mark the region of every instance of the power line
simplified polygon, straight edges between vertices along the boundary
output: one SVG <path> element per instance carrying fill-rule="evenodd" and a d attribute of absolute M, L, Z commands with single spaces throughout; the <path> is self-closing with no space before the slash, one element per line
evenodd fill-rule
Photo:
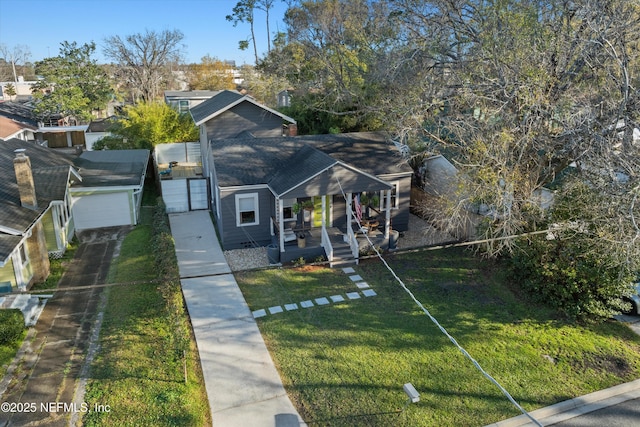
<path fill-rule="evenodd" d="M 517 402 L 503 386 L 482 368 L 482 367 L 448 332 L 408 288 L 402 280 L 389 265 L 372 242 L 367 234 L 363 233 L 368 242 L 375 252 L 377 257 L 381 260 L 385 267 L 393 276 L 403 289 L 411 298 L 416 304 L 467 359 L 469 359 L 476 368 L 503 393 L 512 404 L 538 426 L 542 427 L 542 424 L 540 423 L 522 407 Z M 351 200 L 347 200 L 347 197 L 338 178 L 336 177 L 339 187 L 346 202 L 351 204 Z M 353 212 L 351 214 L 361 230 L 362 227 L 361 222 Z M 347 227 L 352 226 L 348 220 Z M 539 234 L 543 232 L 535 232 L 535 234 Z"/>

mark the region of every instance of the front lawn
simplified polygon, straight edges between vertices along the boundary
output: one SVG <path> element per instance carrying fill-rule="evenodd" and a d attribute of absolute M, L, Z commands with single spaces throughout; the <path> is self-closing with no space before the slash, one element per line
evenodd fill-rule
<path fill-rule="evenodd" d="M 477 370 L 416 305 L 379 261 L 367 261 L 354 268 L 378 295 L 343 302 L 269 315 L 258 319 L 258 324 L 290 396 L 303 418 L 311 425 L 377 426 L 400 425 L 412 426 L 483 425 L 521 414 L 501 392 Z M 526 301 L 500 272 L 498 265 L 476 258 L 466 250 L 452 249 L 391 256 L 389 262 L 413 293 L 483 368 L 505 387 L 519 404 L 529 411 L 640 377 L 640 339 L 624 325 L 614 322 L 597 325 L 574 325 L 559 319 L 553 311 Z M 236 277 L 252 310 L 356 291 L 356 287 L 342 271 L 307 267 L 300 270 L 275 270 L 239 273 Z M 421 394 L 421 401 L 405 408 L 406 397 L 401 386 L 410 381 Z"/>
<path fill-rule="evenodd" d="M 112 264 L 109 277 L 111 283 L 137 282 L 136 284 L 107 287 L 107 303 L 99 340 L 100 350 L 91 367 L 91 379 L 88 384 L 85 400 L 92 409 L 96 405 L 109 405 L 109 411 L 87 413 L 83 421 L 87 426 L 201 426 L 210 424 L 209 407 L 194 340 L 188 333 L 182 334 L 189 322 L 186 313 L 171 316 L 166 296 L 181 297 L 179 282 L 158 284 L 152 245 L 151 211 L 145 208 L 143 223 L 130 232 L 123 242 L 118 260 Z M 180 342 L 187 341 L 185 353 Z"/>

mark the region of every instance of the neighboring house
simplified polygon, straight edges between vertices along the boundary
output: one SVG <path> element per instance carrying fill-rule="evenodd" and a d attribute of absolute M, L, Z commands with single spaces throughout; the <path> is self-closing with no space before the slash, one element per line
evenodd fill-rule
<path fill-rule="evenodd" d="M 11 139 L 0 144 L 0 282 L 9 282 L 12 288 L 24 290 L 33 283 L 43 281 L 49 275 L 49 258 L 62 256 L 74 232 L 78 229 L 137 224 L 142 194 L 142 190 L 149 154 L 148 150 L 117 151 L 100 151 L 74 156 L 17 139 Z"/>
<path fill-rule="evenodd" d="M 358 240 L 355 235 L 363 231 L 353 222 L 354 213 L 365 221 L 364 207 L 358 202 L 363 194 L 378 201 L 367 233 L 381 246 L 389 243 L 391 227 L 397 231 L 406 231 L 408 227 L 411 176 L 413 172 L 384 133 L 371 132 L 346 134 L 291 137 L 235 138 L 211 141 L 207 161 L 211 166 L 210 177 L 213 195 L 213 210 L 224 249 L 232 249 L 277 243 L 281 261 L 325 255 L 333 262 L 337 246 L 348 245 L 351 259 L 357 259 L 359 248 L 366 244 L 363 233 Z M 296 246 L 291 235 L 302 232 L 309 241 L 301 248 Z M 309 211 L 296 213 L 295 206 L 310 201 Z"/>
<path fill-rule="evenodd" d="M 35 141 L 36 137 L 37 127 L 26 123 L 10 119 L 6 117 L 0 116 L 0 140 L 7 140 L 15 138 L 26 141 Z"/>
<path fill-rule="evenodd" d="M 71 148 L 75 146 L 83 146 L 85 142 L 85 132 L 88 126 L 78 124 L 74 119 L 67 117 L 56 117 L 52 118 L 45 123 L 38 121 L 33 112 L 33 104 L 30 102 L 0 102 L 0 116 L 37 128 L 34 132 L 36 141 L 51 148 Z"/>
<path fill-rule="evenodd" d="M 188 113 L 190 109 L 198 105 L 216 95 L 222 91 L 197 90 L 195 91 L 164 91 L 164 97 L 165 103 L 175 109 L 180 113 Z"/>
<path fill-rule="evenodd" d="M 70 157 L 32 143 L 27 143 L 16 138 L 0 143 L 0 219 L 0 283 L 10 283 L 12 288 L 24 290 L 33 283 L 45 280 L 49 273 L 49 256 L 56 257 L 63 254 L 74 229 L 71 213 L 70 181 L 79 179 Z"/>

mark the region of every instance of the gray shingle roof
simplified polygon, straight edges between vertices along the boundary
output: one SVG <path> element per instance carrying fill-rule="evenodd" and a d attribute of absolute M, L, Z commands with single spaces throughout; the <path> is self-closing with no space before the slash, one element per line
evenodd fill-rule
<path fill-rule="evenodd" d="M 281 194 L 303 182 L 315 176 L 324 170 L 337 163 L 335 159 L 310 146 L 306 145 L 300 148 L 296 153 L 291 156 L 287 163 L 287 166 L 277 170 L 273 178 L 268 181 L 269 187 L 277 194 Z"/>
<path fill-rule="evenodd" d="M 139 149 L 137 150 L 121 150 L 87 151 L 82 153 L 82 155 L 74 160 L 74 164 L 79 173 L 82 178 L 82 182 L 75 183 L 74 187 L 94 187 L 123 185 L 123 186 L 140 184 L 141 177 L 145 173 L 149 157 L 149 150 Z"/>
<path fill-rule="evenodd" d="M 218 112 L 226 108 L 245 96 L 236 91 L 225 90 L 194 107 L 189 110 L 195 123 L 197 124 Z"/>
<path fill-rule="evenodd" d="M 301 137 L 251 138 L 217 140 L 211 143 L 212 154 L 219 183 L 221 187 L 263 184 L 269 184 L 272 189 L 290 187 L 306 177 L 311 177 L 317 171 L 338 160 L 368 174 L 376 176 L 401 173 L 410 174 L 412 170 L 397 153 L 395 146 L 388 141 L 384 133 L 353 133 L 349 134 L 305 136 Z"/>

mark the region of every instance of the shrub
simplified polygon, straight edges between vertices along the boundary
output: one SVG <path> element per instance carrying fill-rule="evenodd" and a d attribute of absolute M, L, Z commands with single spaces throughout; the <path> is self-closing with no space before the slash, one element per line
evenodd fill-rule
<path fill-rule="evenodd" d="M 0 345 L 10 344 L 20 339 L 25 329 L 24 318 L 20 310 L 14 309 L 8 310 L 0 310 Z"/>

